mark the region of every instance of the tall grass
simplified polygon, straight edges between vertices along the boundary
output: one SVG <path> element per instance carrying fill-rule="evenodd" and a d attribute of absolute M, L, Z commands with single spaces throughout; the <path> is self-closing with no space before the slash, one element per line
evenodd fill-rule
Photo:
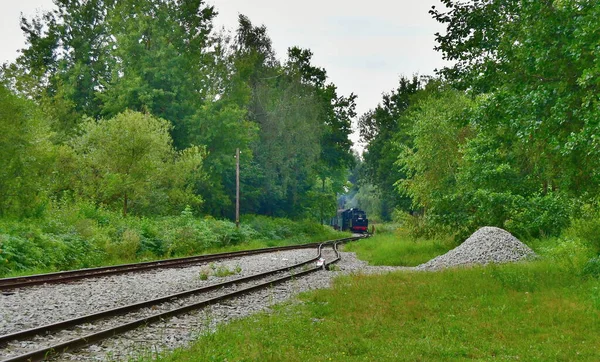
<path fill-rule="evenodd" d="M 231 221 L 194 217 L 190 210 L 184 210 L 181 215 L 155 218 L 125 217 L 87 203 L 52 207 L 48 214 L 41 218 L 21 220 L 0 220 L 0 277 L 21 275 L 132 262 L 212 252 L 240 250 L 280 245 L 296 244 L 342 237 L 339 233 L 330 228 L 311 221 L 296 221 L 260 216 L 245 216 L 239 229 Z"/>

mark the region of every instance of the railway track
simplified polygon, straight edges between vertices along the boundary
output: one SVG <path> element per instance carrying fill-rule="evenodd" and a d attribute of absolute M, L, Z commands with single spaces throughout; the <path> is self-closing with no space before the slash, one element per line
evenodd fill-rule
<path fill-rule="evenodd" d="M 341 242 L 354 240 L 358 238 L 347 238 L 322 244 L 318 247 L 318 255 L 306 261 L 285 267 L 240 278 L 226 282 L 189 290 L 155 299 L 103 311 L 64 321 L 0 336 L 0 347 L 10 346 L 12 351 L 18 350 L 18 354 L 12 353 L 6 356 L 0 356 L 0 361 L 38 361 L 100 341 L 139 327 L 198 309 L 278 284 L 318 271 L 323 267 L 312 266 L 321 256 L 323 246 L 332 247 L 336 255 L 334 259 L 324 263 L 323 268 L 339 260 L 337 245 Z M 81 328 L 82 325 L 89 325 L 95 323 L 92 333 L 89 328 Z M 31 349 L 17 347 L 29 345 L 43 347 Z"/>
<path fill-rule="evenodd" d="M 335 242 L 335 240 L 318 243 L 311 243 L 298 245 L 275 247 L 242 251 L 203 255 L 181 258 L 169 259 L 147 262 L 120 265 L 85 269 L 18 277 L 0 279 L 0 291 L 45 284 L 58 283 L 64 283 L 82 279 L 92 278 L 136 272 L 141 272 L 154 269 L 165 268 L 178 268 L 200 263 L 204 263 L 229 258 L 288 250 L 317 247 L 322 244 L 326 245 Z M 353 240 L 356 238 L 345 238 L 338 241 L 348 241 Z"/>

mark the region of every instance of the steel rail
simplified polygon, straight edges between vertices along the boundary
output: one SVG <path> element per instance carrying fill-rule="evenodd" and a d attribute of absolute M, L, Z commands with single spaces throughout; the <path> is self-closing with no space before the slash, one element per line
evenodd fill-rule
<path fill-rule="evenodd" d="M 140 319 L 78 338 L 21 355 L 2 360 L 8 362 L 40 361 L 92 343 L 103 340 L 147 324 L 162 320 L 166 318 L 185 313 L 217 303 L 221 301 L 284 282 L 298 276 L 304 275 L 322 269 L 320 268 L 313 268 L 307 270 L 253 286 L 195 303 Z M 319 252 L 317 258 L 321 257 L 321 246 L 319 246 Z"/>
<path fill-rule="evenodd" d="M 144 271 L 152 269 L 181 267 L 187 265 L 194 264 L 222 259 L 280 251 L 316 247 L 321 244 L 328 244 L 333 243 L 338 240 L 331 240 L 319 243 L 311 243 L 287 246 L 266 248 L 233 252 L 202 255 L 180 258 L 128 264 L 76 270 L 27 276 L 7 278 L 0 279 L 0 290 L 4 290 L 13 289 L 49 283 L 63 283 L 86 278 L 93 278 L 105 276 Z M 340 240 L 354 239 L 352 238 L 345 238 Z"/>
<path fill-rule="evenodd" d="M 225 282 L 210 285 L 181 292 L 150 300 L 132 304 L 78 317 L 71 319 L 38 327 L 33 328 L 0 336 L 0 345 L 14 340 L 21 339 L 47 333 L 53 331 L 58 331 L 81 324 L 86 323 L 113 316 L 125 314 L 125 313 L 167 302 L 180 298 L 211 291 L 216 289 L 223 288 L 265 277 L 282 272 L 288 271 L 316 261 L 320 257 L 318 256 L 294 265 L 252 275 Z"/>
<path fill-rule="evenodd" d="M 140 319 L 65 342 L 4 360 L 5 362 L 40 361 L 46 358 L 96 342 L 136 328 L 140 326 L 162 320 L 166 318 L 185 313 L 257 290 L 269 287 L 322 269 L 321 267 L 316 267 L 252 286 L 202 301 Z M 231 281 L 179 293 L 156 299 L 81 317 L 53 324 L 18 332 L 0 337 L 0 342 L 4 343 L 13 340 L 21 339 L 42 333 L 59 330 L 107 317 L 126 313 L 138 309 L 154 305 L 187 296 L 264 277 L 291 270 L 313 262 L 321 257 L 323 245 L 331 245 L 336 254 L 336 259 L 323 265 L 327 268 L 341 259 L 337 247 L 339 243 L 358 239 L 361 237 L 353 237 L 319 244 L 318 255 L 313 259 L 287 267 L 242 278 Z"/>

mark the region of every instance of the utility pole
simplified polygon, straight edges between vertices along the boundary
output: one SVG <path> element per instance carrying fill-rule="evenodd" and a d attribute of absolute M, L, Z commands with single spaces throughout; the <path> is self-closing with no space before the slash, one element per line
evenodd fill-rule
<path fill-rule="evenodd" d="M 239 178 L 240 174 L 240 162 L 239 158 L 240 156 L 240 152 L 239 148 L 236 148 L 236 217 L 235 215 L 236 223 L 236 228 L 239 228 L 239 208 L 240 186 L 240 182 Z"/>

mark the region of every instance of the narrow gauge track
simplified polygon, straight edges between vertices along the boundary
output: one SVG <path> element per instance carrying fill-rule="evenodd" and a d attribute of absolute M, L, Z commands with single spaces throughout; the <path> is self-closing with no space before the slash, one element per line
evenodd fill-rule
<path fill-rule="evenodd" d="M 334 260 L 325 263 L 323 267 L 328 267 L 332 264 L 338 262 L 340 258 L 337 248 L 338 243 L 359 239 L 354 237 L 324 243 L 319 246 L 317 256 L 304 262 L 290 266 L 241 278 L 227 282 L 187 291 L 152 300 L 113 309 L 49 325 L 0 336 L 0 346 L 4 346 L 10 342 L 21 341 L 43 334 L 46 338 L 52 331 L 53 333 L 114 316 L 120 316 L 146 308 L 154 309 L 159 305 L 206 292 L 234 286 L 263 278 L 269 279 L 258 284 L 242 288 L 217 296 L 146 316 L 114 326 L 83 336 L 78 337 L 16 356 L 1 360 L 6 362 L 25 361 L 40 361 L 74 349 L 100 341 L 150 323 L 212 305 L 224 300 L 239 296 L 261 289 L 267 288 L 301 276 L 321 270 L 321 266 L 306 269 L 306 265 L 313 263 L 322 256 L 322 246 L 329 245 L 333 248 L 336 256 Z"/>
<path fill-rule="evenodd" d="M 0 291 L 44 284 L 70 282 L 75 280 L 144 271 L 152 269 L 167 268 L 174 268 L 188 266 L 194 264 L 236 257 L 287 250 L 312 248 L 337 242 L 343 242 L 355 240 L 354 237 L 344 239 L 288 246 L 276 247 L 224 253 L 201 255 L 189 257 L 162 260 L 103 267 L 76 270 L 19 277 L 7 278 L 0 279 Z"/>

